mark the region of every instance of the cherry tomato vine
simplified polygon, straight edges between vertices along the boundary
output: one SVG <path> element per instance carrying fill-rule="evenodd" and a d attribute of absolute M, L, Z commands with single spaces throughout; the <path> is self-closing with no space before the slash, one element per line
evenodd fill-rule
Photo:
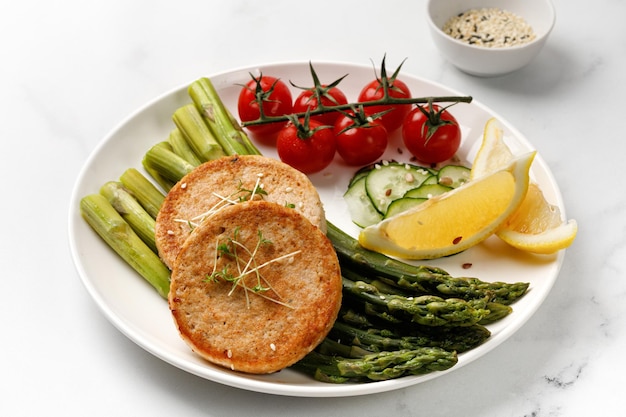
<path fill-rule="evenodd" d="M 308 108 L 307 111 L 291 112 L 290 114 L 278 115 L 261 114 L 255 119 L 242 120 L 241 126 L 249 128 L 258 125 L 268 124 L 278 122 L 285 122 L 289 120 L 290 116 L 295 116 L 299 118 L 304 117 L 305 113 L 308 111 L 310 117 L 331 112 L 336 112 L 341 110 L 350 111 L 356 103 L 368 107 L 390 105 L 403 105 L 437 103 L 469 103 L 474 99 L 470 96 L 438 96 L 416 97 L 399 98 L 394 96 L 391 92 L 393 87 L 393 82 L 397 77 L 402 63 L 390 78 L 387 74 L 384 56 L 381 64 L 380 73 L 380 77 L 377 77 L 382 93 L 382 97 L 374 100 L 355 103 L 351 102 L 345 104 L 331 105 L 326 104 L 321 100 L 317 100 L 317 105 L 313 108 Z M 314 81 L 314 89 L 318 95 L 323 96 L 326 88 L 321 84 L 312 64 L 310 64 L 311 75 Z M 266 91 L 265 95 L 258 95 L 257 99 L 260 107 L 264 101 L 271 93 Z M 329 85 L 335 87 L 349 74 L 346 74 Z M 250 74 L 254 80 L 259 80 L 262 78 Z"/>
<path fill-rule="evenodd" d="M 363 87 L 356 102 L 349 102 L 340 88 L 340 84 L 349 74 L 344 75 L 329 84 L 322 84 L 312 63 L 309 64 L 313 87 L 303 87 L 288 81 L 295 88 L 302 90 L 294 102 L 286 83 L 277 78 L 261 74 L 257 77 L 250 73 L 251 79 L 241 91 L 238 106 L 242 126 L 248 128 L 261 140 L 274 140 L 280 160 L 308 174 L 320 171 L 331 163 L 337 152 L 347 165 L 367 165 L 382 157 L 389 142 L 389 135 L 401 127 L 407 149 L 418 159 L 431 163 L 438 162 L 444 147 L 446 152 L 456 152 L 460 141 L 450 141 L 447 148 L 443 143 L 453 128 L 460 132 L 459 126 L 446 110 L 450 106 L 462 102 L 469 103 L 473 99 L 469 96 L 412 97 L 409 87 L 398 77 L 404 60 L 389 77 L 384 56 L 377 77 Z M 418 135 L 415 128 L 407 130 L 407 122 L 424 130 Z M 439 111 L 433 111 L 440 108 L 435 103 L 451 103 Z M 442 139 L 428 145 L 432 136 Z M 420 120 L 411 121 L 417 113 L 422 116 Z M 420 146 L 419 154 L 415 151 Z"/>

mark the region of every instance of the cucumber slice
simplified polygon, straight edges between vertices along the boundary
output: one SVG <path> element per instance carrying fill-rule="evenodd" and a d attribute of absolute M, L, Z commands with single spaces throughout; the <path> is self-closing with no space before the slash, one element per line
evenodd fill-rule
<path fill-rule="evenodd" d="M 368 166 L 359 169 L 353 176 L 350 180 L 348 186 L 349 187 L 350 187 L 358 180 L 363 177 L 367 176 L 373 168 L 372 164 Z"/>
<path fill-rule="evenodd" d="M 382 220 L 382 216 L 375 208 L 366 192 L 365 185 L 366 176 L 362 176 L 351 183 L 348 189 L 344 195 L 344 199 L 347 205 L 349 213 L 353 222 L 360 227 L 366 227 L 377 223 Z"/>
<path fill-rule="evenodd" d="M 422 186 L 428 184 L 438 184 L 438 178 L 437 173 L 433 173 L 435 174 L 431 174 L 422 184 Z"/>
<path fill-rule="evenodd" d="M 409 190 L 403 197 L 418 198 L 423 198 L 427 199 L 444 193 L 448 191 L 452 190 L 452 188 L 441 184 L 425 184 L 415 189 Z"/>
<path fill-rule="evenodd" d="M 457 188 L 465 183 L 469 181 L 471 169 L 469 168 L 458 165 L 448 165 L 443 167 L 439 171 L 438 176 L 438 180 L 439 184 L 440 184 L 454 188 Z"/>
<path fill-rule="evenodd" d="M 394 162 L 389 162 L 388 164 L 382 165 L 377 165 L 365 178 L 365 186 L 367 194 L 370 198 L 373 205 L 380 213 L 385 214 L 389 205 L 392 201 L 402 197 L 407 191 L 418 187 L 432 174 L 425 168 L 413 165 Z"/>
<path fill-rule="evenodd" d="M 384 218 L 388 218 L 394 215 L 405 211 L 422 203 L 428 199 L 426 198 L 419 198 L 403 197 L 393 201 L 389 206 Z"/>

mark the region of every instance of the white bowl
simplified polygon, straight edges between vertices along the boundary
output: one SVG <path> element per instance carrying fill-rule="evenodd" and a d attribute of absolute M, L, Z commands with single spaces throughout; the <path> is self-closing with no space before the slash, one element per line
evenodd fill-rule
<path fill-rule="evenodd" d="M 543 47 L 554 26 L 556 17 L 554 6 L 550 0 L 428 0 L 427 7 L 427 18 L 433 40 L 443 56 L 455 66 L 468 74 L 485 77 L 503 75 L 519 69 L 530 63 Z M 452 17 L 468 10 L 482 8 L 498 8 L 516 14 L 525 20 L 533 29 L 536 36 L 534 40 L 525 44 L 507 47 L 489 47 L 473 45 L 455 39 L 445 33 L 442 29 L 445 23 Z"/>

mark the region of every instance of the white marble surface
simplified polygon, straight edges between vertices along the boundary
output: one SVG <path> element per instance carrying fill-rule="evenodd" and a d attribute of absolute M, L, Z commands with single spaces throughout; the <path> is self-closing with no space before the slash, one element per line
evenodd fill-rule
<path fill-rule="evenodd" d="M 351 416 L 375 415 L 486 416 L 553 416 L 620 415 L 626 407 L 624 354 L 626 350 L 625 197 L 620 168 L 626 151 L 623 123 L 626 57 L 626 1 L 610 1 L 555 0 L 557 25 L 544 51 L 528 68 L 502 78 L 482 79 L 464 75 L 442 60 L 431 43 L 423 17 L 424 1 L 318 1 L 313 2 L 229 0 L 196 2 L 136 1 L 26 1 L 5 3 L 0 14 L 0 106 L 3 195 L 0 210 L 3 226 L 0 255 L 3 287 L 0 356 L 0 416 L 63 415 L 67 416 L 178 415 L 183 416 L 272 415 Z M 578 220 L 580 229 L 576 243 L 569 249 L 558 281 L 540 309 L 514 336 L 482 358 L 434 381 L 397 391 L 361 397 L 324 399 L 281 397 L 244 391 L 203 380 L 162 362 L 131 342 L 106 320 L 82 286 L 68 250 L 67 215 L 71 189 L 82 165 L 105 134 L 134 110 L 163 93 L 199 77 L 236 67 L 275 61 L 316 60 L 366 63 L 386 53 L 393 59 L 408 58 L 403 70 L 469 93 L 518 127 L 536 146 L 560 184 L 569 216 Z"/>

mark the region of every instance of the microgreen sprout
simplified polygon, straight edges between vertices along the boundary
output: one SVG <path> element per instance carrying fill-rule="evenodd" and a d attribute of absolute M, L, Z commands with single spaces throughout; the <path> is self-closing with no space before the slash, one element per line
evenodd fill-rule
<path fill-rule="evenodd" d="M 246 300 L 246 306 L 250 309 L 250 293 L 287 307 L 291 307 L 280 299 L 282 298 L 261 273 L 261 269 L 271 264 L 295 256 L 302 251 L 294 251 L 270 260 L 259 265 L 257 261 L 257 255 L 263 246 L 268 246 L 273 244 L 270 240 L 265 238 L 261 230 L 257 230 L 257 242 L 251 250 L 240 241 L 240 228 L 236 227 L 232 236 L 222 241 L 216 239 L 213 271 L 205 277 L 205 282 L 216 282 L 223 281 L 231 283 L 232 287 L 228 295 L 232 295 L 237 288 L 243 289 Z M 218 262 L 221 258 L 231 262 L 218 269 Z M 249 286 L 245 278 L 250 275 L 254 276 L 254 285 Z M 230 271 L 236 268 L 236 274 Z"/>
<path fill-rule="evenodd" d="M 253 200 L 257 196 L 263 197 L 267 195 L 267 192 L 261 187 L 260 182 L 260 178 L 257 178 L 254 188 L 251 190 L 245 189 L 240 181 L 240 183 L 237 194 L 242 194 L 238 196 L 239 203 L 240 202 Z"/>
<path fill-rule="evenodd" d="M 259 176 L 256 180 L 254 187 L 251 190 L 244 187 L 242 181 L 240 181 L 236 191 L 227 196 L 223 196 L 216 193 L 211 194 L 220 200 L 204 212 L 189 219 L 174 219 L 175 222 L 186 223 L 191 231 L 198 226 L 208 217 L 214 214 L 223 208 L 228 206 L 247 201 L 251 201 L 257 198 L 262 199 L 268 194 L 263 188 L 260 181 L 262 176 Z"/>

